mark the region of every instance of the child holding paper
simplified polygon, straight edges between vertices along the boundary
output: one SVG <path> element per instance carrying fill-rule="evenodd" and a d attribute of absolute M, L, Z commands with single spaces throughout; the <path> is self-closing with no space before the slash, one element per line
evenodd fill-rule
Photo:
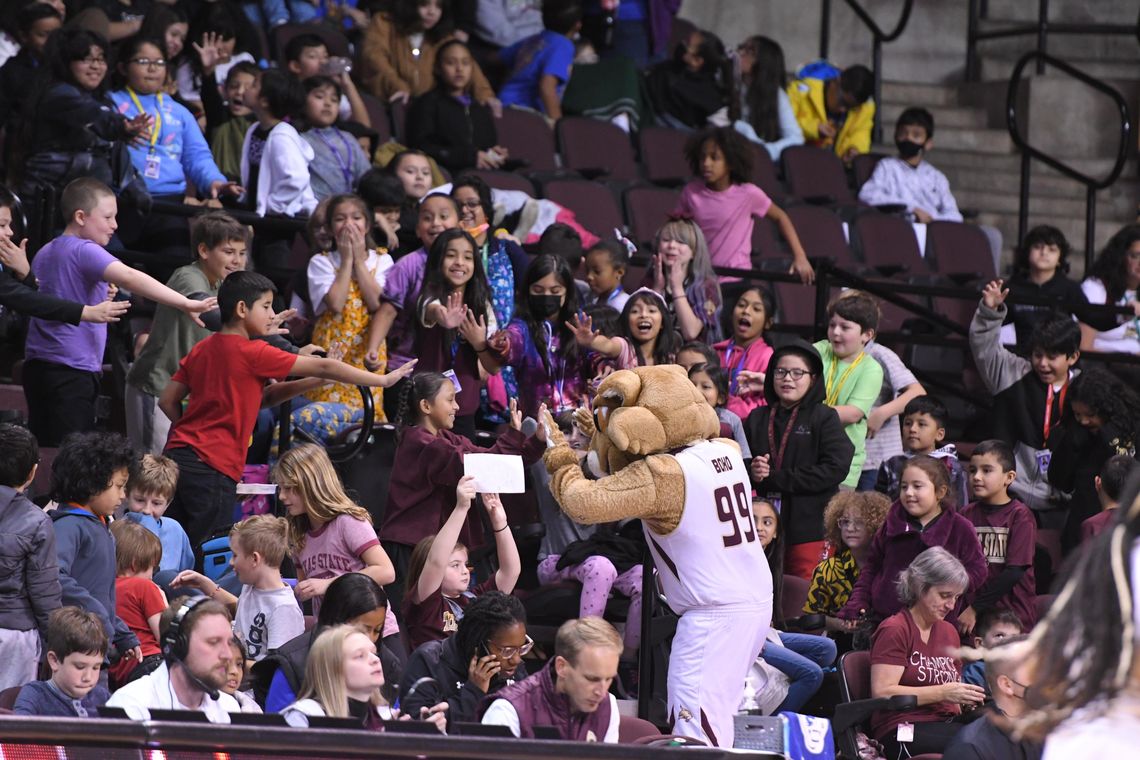
<path fill-rule="evenodd" d="M 412 552 L 403 601 L 403 617 L 409 647 L 414 649 L 427 642 L 446 638 L 456 631 L 464 609 L 475 597 L 495 589 L 507 594 L 512 592 L 521 571 L 521 561 L 499 494 L 483 493 L 483 501 L 495 539 L 499 570 L 469 591 L 468 550 L 458 538 L 476 494 L 476 478 L 467 474 L 460 479 L 456 489 L 456 505 L 437 535 L 424 537 Z"/>

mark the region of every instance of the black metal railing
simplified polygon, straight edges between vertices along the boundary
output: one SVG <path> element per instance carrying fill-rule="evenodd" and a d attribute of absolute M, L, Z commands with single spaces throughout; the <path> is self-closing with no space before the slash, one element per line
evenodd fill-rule
<path fill-rule="evenodd" d="M 881 142 L 881 118 L 882 104 L 881 100 L 882 78 L 882 46 L 899 38 L 907 26 L 914 4 L 913 0 L 905 0 L 897 22 L 891 32 L 885 32 L 857 0 L 845 0 L 846 3 L 872 35 L 872 70 L 874 77 L 874 95 L 875 111 L 873 131 L 873 142 Z M 830 31 L 831 0 L 822 0 L 821 12 L 820 57 L 825 60 L 828 55 Z"/>
<path fill-rule="evenodd" d="M 1036 21 L 1028 22 L 985 31 L 980 30 L 980 22 L 986 20 L 988 13 L 988 3 L 983 0 L 970 0 L 968 12 L 966 82 L 978 82 L 980 67 L 977 43 L 986 40 L 1030 36 L 1036 36 L 1036 52 L 1043 55 L 1048 53 L 1048 38 L 1050 34 L 1103 36 L 1134 35 L 1140 43 L 1140 17 L 1135 24 L 1121 24 L 1074 22 L 1050 22 L 1049 17 L 1049 0 L 1038 0 L 1038 12 Z M 1045 60 L 1039 58 L 1036 68 L 1036 74 L 1044 74 Z"/>
<path fill-rule="evenodd" d="M 1024 240 L 1028 226 L 1030 169 L 1032 159 L 1036 159 L 1085 186 L 1086 196 L 1085 262 L 1087 272 L 1091 267 L 1095 253 L 1096 192 L 1114 184 L 1122 172 L 1132 144 L 1132 126 L 1130 112 L 1127 102 L 1115 88 L 1061 60 L 1040 51 L 1031 51 L 1023 56 L 1014 67 L 1008 86 L 1006 107 L 1009 132 L 1012 140 L 1021 152 L 1018 229 L 1018 240 Z M 1018 95 L 1025 67 L 1032 62 L 1036 62 L 1039 70 L 1047 64 L 1110 98 L 1113 102 L 1120 117 L 1119 138 L 1115 161 L 1111 170 L 1104 178 L 1096 179 L 1029 144 L 1027 136 L 1023 136 L 1018 117 Z"/>

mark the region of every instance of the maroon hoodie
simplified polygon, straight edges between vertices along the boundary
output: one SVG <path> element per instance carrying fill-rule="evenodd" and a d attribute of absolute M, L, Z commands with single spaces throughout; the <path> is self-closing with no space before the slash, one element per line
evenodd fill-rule
<path fill-rule="evenodd" d="M 554 662 L 553 658 L 540 671 L 519 682 L 507 686 L 486 698 L 481 706 L 479 714 L 480 719 L 494 700 L 505 699 L 515 708 L 519 718 L 520 738 L 534 738 L 534 726 L 551 726 L 558 730 L 561 739 L 572 741 L 589 741 L 588 735 L 592 731 L 595 741 L 602 742 L 609 728 L 611 719 L 611 700 L 607 696 L 593 713 L 574 712 L 566 695 L 557 693 L 555 681 Z"/>
<path fill-rule="evenodd" d="M 958 613 L 969 605 L 974 594 L 988 578 L 988 565 L 972 523 L 952 509 L 946 509 L 923 529 L 911 518 L 898 500 L 892 504 L 884 523 L 873 538 L 867 558 L 860 570 L 859 577 L 847 603 L 837 616 L 842 619 L 856 619 L 862 609 L 877 618 L 884 619 L 903 609 L 896 590 L 896 579 L 922 551 L 937 546 L 944 548 L 961 561 L 970 577 L 969 585 L 955 609 L 945 620 L 956 626 Z"/>
<path fill-rule="evenodd" d="M 386 516 L 379 532 L 380 540 L 413 546 L 425 537 L 437 533 L 450 514 L 456 500 L 455 489 L 464 472 L 463 457 L 467 453 L 521 454 L 526 465 L 532 464 L 540 458 L 546 447 L 546 443 L 533 436 L 528 438 L 512 428 L 503 434 L 491 448 L 484 448 L 449 430 L 440 430 L 437 436 L 418 426 L 410 426 L 402 431 L 394 459 L 389 489 Z M 472 509 L 458 539 L 470 549 L 480 546 L 485 542 L 479 513 Z"/>

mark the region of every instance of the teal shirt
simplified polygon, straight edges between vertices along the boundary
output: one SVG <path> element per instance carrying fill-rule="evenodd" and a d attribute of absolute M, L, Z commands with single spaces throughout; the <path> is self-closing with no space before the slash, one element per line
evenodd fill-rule
<path fill-rule="evenodd" d="M 829 341 L 823 340 L 814 344 L 823 361 L 823 380 L 828 383 L 827 397 L 831 398 L 839 385 L 838 392 L 830 406 L 855 406 L 863 412 L 863 418 L 858 422 L 845 425 L 845 430 L 855 449 L 848 476 L 841 485 L 853 488 L 857 485 L 866 455 L 867 417 L 883 385 L 883 371 L 881 365 L 865 352 L 849 361 L 840 361 L 833 352 Z"/>

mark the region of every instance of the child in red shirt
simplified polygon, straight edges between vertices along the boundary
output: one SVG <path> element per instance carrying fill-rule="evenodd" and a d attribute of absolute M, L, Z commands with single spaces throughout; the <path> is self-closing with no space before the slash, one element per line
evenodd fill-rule
<path fill-rule="evenodd" d="M 385 375 L 374 374 L 333 359 L 294 355 L 262 341 L 250 340 L 269 335 L 274 322 L 273 297 L 276 289 L 269 279 L 255 272 L 239 271 L 228 275 L 219 289 L 218 300 L 223 329 L 197 344 L 181 363 L 159 400 L 160 407 L 173 423 L 165 453 L 179 465 L 181 475 L 168 515 L 182 525 L 195 548 L 216 529 L 232 525 L 237 483 L 241 479 L 248 444 L 261 405 L 273 406 L 314 387 L 317 383 L 292 383 L 266 391 L 264 383 L 291 375 L 372 387 L 389 387 L 411 371 L 415 360 Z M 189 394 L 190 400 L 183 412 L 182 402 Z"/>
<path fill-rule="evenodd" d="M 152 578 L 161 561 L 162 547 L 159 538 L 139 523 L 126 520 L 116 520 L 111 526 L 110 530 L 115 539 L 116 557 L 116 613 L 139 639 L 142 656 L 141 662 L 129 657 L 122 658 L 108 670 L 112 688 L 118 688 L 151 672 L 162 664 L 159 625 L 161 615 L 169 605 L 165 595 Z"/>

